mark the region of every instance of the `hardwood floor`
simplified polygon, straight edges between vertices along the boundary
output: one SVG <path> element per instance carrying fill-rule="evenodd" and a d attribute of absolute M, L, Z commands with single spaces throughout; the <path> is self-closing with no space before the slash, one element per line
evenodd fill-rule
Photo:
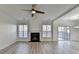
<path fill-rule="evenodd" d="M 12 46 L 12 47 L 3 53 L 4 54 L 78 54 L 79 52 L 79 42 L 73 41 L 60 41 L 58 42 L 17 42 L 17 44 Z"/>

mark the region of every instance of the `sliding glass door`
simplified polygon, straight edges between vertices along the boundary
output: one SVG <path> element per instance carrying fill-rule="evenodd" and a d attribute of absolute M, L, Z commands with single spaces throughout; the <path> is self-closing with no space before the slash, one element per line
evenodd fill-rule
<path fill-rule="evenodd" d="M 58 40 L 70 40 L 70 27 L 68 26 L 64 26 L 66 27 L 62 26 L 58 26 Z"/>

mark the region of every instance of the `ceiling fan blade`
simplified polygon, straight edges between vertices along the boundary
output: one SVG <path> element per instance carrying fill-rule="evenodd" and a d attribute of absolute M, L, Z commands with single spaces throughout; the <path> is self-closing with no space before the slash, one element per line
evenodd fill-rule
<path fill-rule="evenodd" d="M 35 10 L 37 14 L 38 13 L 45 14 L 45 12 L 41 11 Z"/>
<path fill-rule="evenodd" d="M 31 11 L 33 10 L 29 10 L 21 9 L 23 11 Z"/>

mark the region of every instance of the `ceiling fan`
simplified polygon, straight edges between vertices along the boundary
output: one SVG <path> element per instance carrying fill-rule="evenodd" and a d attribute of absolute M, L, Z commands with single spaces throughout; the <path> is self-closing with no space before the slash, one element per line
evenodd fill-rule
<path fill-rule="evenodd" d="M 22 11 L 31 11 L 32 13 L 32 17 L 33 17 L 35 13 L 45 14 L 45 12 L 37 10 L 36 8 L 36 4 L 34 4 L 33 3 L 32 8 L 33 9 L 29 10 L 22 9 Z"/>

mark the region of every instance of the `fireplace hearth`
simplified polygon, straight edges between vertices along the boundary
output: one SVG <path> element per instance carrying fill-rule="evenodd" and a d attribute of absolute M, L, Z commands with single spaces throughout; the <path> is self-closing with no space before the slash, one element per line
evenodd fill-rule
<path fill-rule="evenodd" d="M 31 33 L 31 42 L 40 42 L 40 33 Z"/>

